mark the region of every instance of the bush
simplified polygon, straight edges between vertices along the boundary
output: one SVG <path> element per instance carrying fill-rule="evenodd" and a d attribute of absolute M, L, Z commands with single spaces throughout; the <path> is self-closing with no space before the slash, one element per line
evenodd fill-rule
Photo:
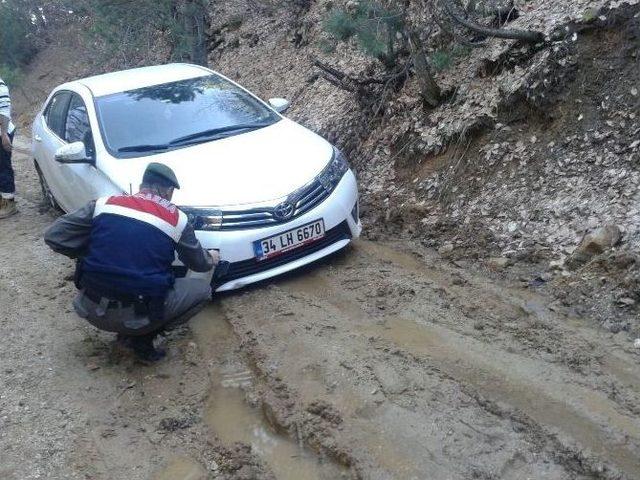
<path fill-rule="evenodd" d="M 241 27 L 244 22 L 244 17 L 242 14 L 238 14 L 231 17 L 231 18 L 227 23 L 226 25 L 228 29 L 233 31 L 237 30 Z"/>
<path fill-rule="evenodd" d="M 452 62 L 452 56 L 446 51 L 442 50 L 438 50 L 432 54 L 430 59 L 433 67 L 436 71 L 442 71 L 447 69 L 451 66 Z"/>
<path fill-rule="evenodd" d="M 379 59 L 389 65 L 395 63 L 396 49 L 398 33 L 403 33 L 405 27 L 402 12 L 387 9 L 375 2 L 364 1 L 360 3 L 352 10 L 337 9 L 333 10 L 325 23 L 325 30 L 338 40 L 343 41 L 355 36 L 360 48 L 366 53 Z"/>
<path fill-rule="evenodd" d="M 334 53 L 336 49 L 336 45 L 335 41 L 333 41 L 325 39 L 321 39 L 318 43 L 318 47 L 323 53 L 328 54 Z"/>
<path fill-rule="evenodd" d="M 31 20 L 29 11 L 20 3 L 13 1 L 0 2 L 0 58 L 5 68 L 17 69 L 26 64 L 36 54 L 36 50 L 33 40 L 34 23 Z"/>
<path fill-rule="evenodd" d="M 455 59 L 467 56 L 471 52 L 471 48 L 463 45 L 455 45 L 452 49 L 448 50 L 441 49 L 433 53 L 430 58 L 430 61 L 433 67 L 437 71 L 441 71 L 449 69 L 453 64 Z"/>
<path fill-rule="evenodd" d="M 21 81 L 23 76 L 22 71 L 18 68 L 9 66 L 4 64 L 0 64 L 0 76 L 3 80 L 10 88 L 19 85 Z"/>
<path fill-rule="evenodd" d="M 186 60 L 202 62 L 202 58 L 194 59 L 194 48 L 202 49 L 205 38 L 204 11 L 208 0 L 140 0 L 121 2 L 106 2 L 102 0 L 77 0 L 82 12 L 92 18 L 92 34 L 102 39 L 113 54 L 117 52 L 125 59 L 138 58 L 141 52 L 157 47 L 159 37 L 167 40 L 171 48 L 171 57 L 175 60 Z M 193 24 L 197 21 L 198 25 Z"/>
<path fill-rule="evenodd" d="M 345 10 L 334 10 L 330 15 L 325 24 L 325 30 L 337 39 L 341 41 L 345 41 L 357 33 L 357 26 L 355 21 Z"/>

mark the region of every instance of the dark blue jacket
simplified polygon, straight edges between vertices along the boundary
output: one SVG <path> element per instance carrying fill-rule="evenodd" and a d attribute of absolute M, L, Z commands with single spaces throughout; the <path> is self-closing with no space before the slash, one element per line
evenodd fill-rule
<path fill-rule="evenodd" d="M 177 251 L 179 259 L 191 270 L 202 272 L 210 270 L 213 266 L 212 259 L 201 247 L 185 214 L 169 202 L 151 193 L 142 192 L 132 196 L 125 195 L 102 198 L 75 213 L 63 216 L 45 233 L 45 241 L 53 250 L 73 258 L 82 257 L 80 269 L 81 284 L 94 290 L 125 295 L 140 295 L 154 297 L 164 296 L 173 285 L 174 279 L 172 267 Z"/>

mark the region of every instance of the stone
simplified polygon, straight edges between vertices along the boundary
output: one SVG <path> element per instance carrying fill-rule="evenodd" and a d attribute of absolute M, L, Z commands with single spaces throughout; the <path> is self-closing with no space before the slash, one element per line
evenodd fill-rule
<path fill-rule="evenodd" d="M 595 256 L 601 254 L 614 246 L 620 241 L 622 234 L 620 228 L 616 225 L 607 225 L 597 229 L 591 233 L 587 234 L 583 239 L 574 252 L 567 260 L 567 266 L 573 270 L 587 263 Z"/>
<path fill-rule="evenodd" d="M 617 302 L 620 306 L 627 307 L 631 307 L 635 305 L 636 303 L 637 302 L 633 299 L 628 297 L 622 297 L 617 300 Z"/>
<path fill-rule="evenodd" d="M 451 254 L 453 252 L 454 248 L 453 244 L 449 243 L 442 245 L 438 250 L 438 254 L 439 253 L 444 256 Z"/>
<path fill-rule="evenodd" d="M 549 262 L 549 269 L 553 271 L 554 270 L 561 270 L 564 268 L 565 264 L 565 258 L 561 258 L 557 260 L 553 260 Z"/>
<path fill-rule="evenodd" d="M 406 378 L 389 365 L 380 364 L 373 367 L 373 372 L 376 378 L 377 378 L 384 393 L 388 395 L 399 394 L 409 389 L 409 385 Z"/>
<path fill-rule="evenodd" d="M 634 255 L 627 252 L 622 252 L 614 257 L 614 264 L 620 269 L 625 269 L 636 263 L 637 259 Z"/>
<path fill-rule="evenodd" d="M 505 268 L 510 265 L 510 259 L 509 259 L 505 257 L 492 257 L 487 260 L 487 265 L 492 269 L 496 270 L 500 270 Z"/>

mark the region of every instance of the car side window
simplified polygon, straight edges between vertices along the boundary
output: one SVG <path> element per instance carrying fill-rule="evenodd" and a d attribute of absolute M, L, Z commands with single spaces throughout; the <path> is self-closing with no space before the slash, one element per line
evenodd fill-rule
<path fill-rule="evenodd" d="M 69 143 L 78 142 L 84 142 L 88 154 L 92 155 L 93 151 L 93 141 L 88 112 L 85 104 L 79 95 L 73 94 L 70 102 L 66 119 L 64 139 Z"/>
<path fill-rule="evenodd" d="M 64 131 L 67 108 L 69 104 L 70 92 L 58 92 L 51 100 L 47 107 L 45 116 L 47 125 L 53 132 L 61 138 L 64 139 Z"/>

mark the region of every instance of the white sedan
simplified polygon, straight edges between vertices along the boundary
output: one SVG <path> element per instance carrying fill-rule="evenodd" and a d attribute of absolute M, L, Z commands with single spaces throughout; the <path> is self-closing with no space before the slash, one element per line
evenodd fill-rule
<path fill-rule="evenodd" d="M 111 73 L 75 81 L 56 87 L 33 123 L 33 156 L 44 194 L 53 206 L 70 212 L 99 197 L 125 193 L 135 193 L 148 162 L 161 162 L 174 169 L 182 188 L 176 191 L 173 200 L 191 219 L 201 244 L 208 249 L 219 249 L 223 260 L 230 262 L 227 274 L 215 280 L 216 291 L 230 290 L 286 272 L 324 257 L 344 247 L 361 233 L 356 179 L 341 152 L 319 136 L 281 115 L 289 105 L 285 99 L 273 99 L 265 103 L 245 89 L 221 75 L 203 67 L 184 64 L 172 64 Z"/>

